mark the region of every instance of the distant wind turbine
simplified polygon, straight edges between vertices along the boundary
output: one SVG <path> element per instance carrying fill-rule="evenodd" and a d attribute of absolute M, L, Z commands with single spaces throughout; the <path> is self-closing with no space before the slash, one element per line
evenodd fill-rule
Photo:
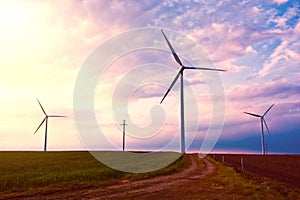
<path fill-rule="evenodd" d="M 162 99 L 160 103 L 161 104 L 180 76 L 180 82 L 181 80 L 180 86 L 181 96 L 180 94 L 181 106 L 180 104 L 181 114 L 181 153 L 185 153 L 185 136 L 184 117 L 184 88 L 183 75 L 183 71 L 186 69 L 207 70 L 212 71 L 225 71 L 227 70 L 219 69 L 206 68 L 200 67 L 188 66 L 184 66 L 173 48 L 165 34 L 161 28 L 161 31 L 172 53 L 175 60 L 180 66 L 180 68 L 178 72 L 170 86 Z"/>
<path fill-rule="evenodd" d="M 264 118 L 265 116 L 275 104 L 274 102 L 265 112 L 263 115 L 253 114 L 254 113 L 244 112 L 244 113 L 252 116 L 260 118 L 261 124 L 261 143 L 262 151 L 262 155 L 265 155 L 266 151 L 265 150 L 264 133 L 264 124 L 267 130 L 268 134 L 270 134 L 270 132 L 266 122 Z"/>
<path fill-rule="evenodd" d="M 45 115 L 45 117 L 40 124 L 34 133 L 35 134 L 37 132 L 44 122 L 46 122 L 45 129 L 45 138 L 44 147 L 44 151 L 47 151 L 47 134 L 48 118 L 51 117 L 66 117 L 68 116 L 54 115 L 47 115 L 47 114 L 41 104 L 39 100 L 37 99 L 38 102 L 42 110 Z"/>

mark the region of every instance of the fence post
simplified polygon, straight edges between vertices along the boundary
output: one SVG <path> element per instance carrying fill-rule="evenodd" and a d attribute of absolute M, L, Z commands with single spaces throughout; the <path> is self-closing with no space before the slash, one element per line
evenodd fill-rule
<path fill-rule="evenodd" d="M 243 172 L 244 170 L 244 168 L 243 159 L 242 156 L 240 161 L 241 163 L 241 168 Z"/>
<path fill-rule="evenodd" d="M 223 155 L 222 157 L 222 161 L 224 164 L 224 160 L 225 160 Z"/>

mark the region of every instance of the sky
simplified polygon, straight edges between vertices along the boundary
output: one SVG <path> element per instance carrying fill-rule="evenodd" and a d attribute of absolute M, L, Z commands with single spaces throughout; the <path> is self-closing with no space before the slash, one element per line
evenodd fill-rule
<path fill-rule="evenodd" d="M 105 1 L 88 0 L 82 1 L 36 1 L 32 0 L 16 1 L 12 0 L 0 3 L 0 141 L 0 150 L 42 150 L 44 143 L 44 125 L 36 134 L 32 134 L 44 118 L 43 113 L 36 100 L 38 98 L 48 114 L 65 115 L 69 118 L 50 118 L 48 125 L 48 150 L 72 150 L 97 149 L 106 150 L 111 147 L 98 135 L 88 136 L 95 126 L 100 127 L 105 137 L 112 145 L 114 150 L 122 150 L 122 118 L 128 122 L 127 129 L 126 146 L 127 150 L 170 150 L 179 151 L 179 137 L 180 131 L 179 114 L 179 87 L 177 82 L 163 104 L 158 104 L 177 73 L 178 66 L 171 54 L 162 35 L 155 38 L 161 50 L 145 49 L 121 55 L 98 77 L 90 76 L 96 78 L 98 84 L 93 95 L 94 113 L 97 124 L 92 124 L 89 118 L 85 118 L 86 130 L 79 131 L 74 109 L 76 85 L 81 69 L 96 49 L 126 32 L 152 27 L 164 29 L 174 48 L 185 63 L 189 62 L 186 56 L 196 57 L 205 54 L 216 67 L 226 69 L 228 72 L 211 74 L 189 71 L 184 74 L 186 107 L 186 137 L 189 144 L 188 151 L 198 152 L 206 136 L 214 126 L 223 127 L 213 152 L 230 152 L 261 153 L 260 119 L 242 113 L 244 111 L 261 114 L 274 103 L 276 104 L 265 117 L 271 134 L 265 136 L 267 151 L 271 153 L 300 153 L 300 19 L 300 4 L 297 0 L 247 1 L 224 0 L 220 1 L 185 0 L 181 1 L 123 1 L 119 0 Z M 206 76 L 219 77 L 222 83 L 220 87 L 223 91 L 225 100 L 224 123 L 213 124 L 213 117 L 217 112 L 213 111 L 214 97 L 205 78 Z M 196 46 L 201 47 L 203 51 L 191 46 L 184 48 L 186 44 L 174 36 L 175 32 L 193 41 Z M 131 39 L 142 43 L 152 39 L 145 37 Z M 130 44 L 130 38 L 111 48 L 118 49 L 119 45 Z M 121 111 L 126 105 L 126 114 Z"/>

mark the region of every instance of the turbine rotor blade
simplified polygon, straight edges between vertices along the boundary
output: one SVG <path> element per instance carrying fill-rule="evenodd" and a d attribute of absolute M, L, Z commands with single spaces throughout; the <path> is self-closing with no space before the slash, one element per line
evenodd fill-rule
<path fill-rule="evenodd" d="M 39 129 L 45 121 L 47 117 L 45 117 L 40 124 L 34 133 L 35 134 Z"/>
<path fill-rule="evenodd" d="M 165 98 L 167 96 L 169 92 L 172 88 L 178 79 L 181 73 L 181 71 L 184 69 L 180 69 L 180 70 L 177 74 L 172 83 L 165 94 L 160 103 L 161 104 Z"/>
<path fill-rule="evenodd" d="M 274 102 L 267 110 L 263 115 L 263 117 L 266 115 L 275 104 Z"/>
<path fill-rule="evenodd" d="M 266 122 L 264 118 L 263 117 L 263 121 L 267 130 L 267 131 L 270 136 L 270 132 Z"/>
<path fill-rule="evenodd" d="M 161 31 L 166 41 L 167 42 L 170 49 L 177 63 L 181 66 L 183 66 L 181 61 L 176 53 L 168 39 L 162 29 L 161 30 Z"/>
<path fill-rule="evenodd" d="M 47 115 L 39 100 L 37 99 L 38 102 L 44 114 L 47 116 Z"/>
<path fill-rule="evenodd" d="M 69 118 L 67 116 L 55 115 L 51 115 L 47 117 L 62 117 Z"/>
<path fill-rule="evenodd" d="M 251 115 L 257 117 L 262 117 L 262 116 L 255 114 L 247 112 L 243 112 L 246 114 Z"/>
<path fill-rule="evenodd" d="M 168 89 L 161 101 L 160 104 L 162 103 L 165 98 L 168 94 L 170 90 L 171 89 Z"/>
<path fill-rule="evenodd" d="M 185 67 L 185 69 L 194 69 L 201 70 L 216 71 L 225 71 L 223 72 L 227 71 L 223 69 L 217 69 L 219 68 L 213 69 L 215 68 L 209 68 L 195 67 Z"/>

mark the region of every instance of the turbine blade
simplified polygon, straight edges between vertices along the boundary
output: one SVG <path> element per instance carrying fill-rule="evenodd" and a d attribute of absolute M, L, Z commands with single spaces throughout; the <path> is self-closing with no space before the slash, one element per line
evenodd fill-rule
<path fill-rule="evenodd" d="M 263 117 L 263 121 L 267 130 L 267 131 L 270 136 L 270 132 L 266 122 L 264 118 Z"/>
<path fill-rule="evenodd" d="M 47 117 L 62 117 L 69 118 L 67 116 L 55 115 L 51 115 Z"/>
<path fill-rule="evenodd" d="M 35 134 L 39 129 L 45 121 L 47 117 L 45 117 L 38 127 L 34 133 Z"/>
<path fill-rule="evenodd" d="M 216 71 L 225 71 L 223 72 L 227 71 L 223 69 L 217 69 L 219 68 L 213 69 L 215 68 L 210 68 L 196 67 L 185 67 L 185 69 L 194 69 L 201 70 Z"/>
<path fill-rule="evenodd" d="M 243 112 L 246 114 L 251 115 L 257 117 L 262 117 L 262 116 L 255 114 L 247 112 Z"/>
<path fill-rule="evenodd" d="M 267 110 L 263 115 L 263 117 L 266 115 L 275 104 L 274 102 Z"/>
<path fill-rule="evenodd" d="M 170 49 L 177 63 L 181 66 L 183 66 L 181 61 L 173 48 L 165 34 L 161 28 L 161 31 L 166 41 L 167 42 Z"/>
<path fill-rule="evenodd" d="M 47 115 L 39 100 L 37 99 L 38 102 L 44 114 L 47 116 Z"/>
<path fill-rule="evenodd" d="M 169 92 L 172 88 L 178 79 L 182 69 L 177 73 L 177 74 L 172 83 L 165 94 L 160 103 L 160 105 L 168 94 Z"/>

